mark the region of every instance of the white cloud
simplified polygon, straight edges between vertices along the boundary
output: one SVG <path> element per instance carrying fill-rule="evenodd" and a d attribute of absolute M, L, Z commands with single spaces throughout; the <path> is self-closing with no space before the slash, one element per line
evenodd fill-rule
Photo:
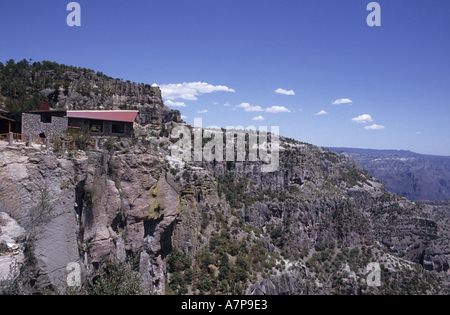
<path fill-rule="evenodd" d="M 181 119 L 187 119 L 188 117 L 184 115 L 181 115 Z"/>
<path fill-rule="evenodd" d="M 420 132 L 416 132 L 417 133 L 414 133 L 418 135 L 422 133 Z"/>
<path fill-rule="evenodd" d="M 196 112 L 200 114 L 206 113 L 209 111 L 207 110 L 200 110 Z"/>
<path fill-rule="evenodd" d="M 366 114 L 363 114 L 363 115 L 353 118 L 352 117 L 352 121 L 358 123 L 362 123 L 373 122 L 373 120 L 370 115 Z"/>
<path fill-rule="evenodd" d="M 251 111 L 265 111 L 259 106 L 255 106 L 251 105 L 248 103 L 241 103 L 241 104 L 236 106 L 236 107 L 241 108 L 248 112 Z"/>
<path fill-rule="evenodd" d="M 181 84 L 164 84 L 159 86 L 161 90 L 163 98 L 167 100 L 181 99 L 188 100 L 196 100 L 198 95 L 221 91 L 231 92 L 235 92 L 235 90 L 221 85 L 217 85 L 215 86 L 207 83 L 201 82 L 193 82 L 187 83 L 185 82 Z"/>
<path fill-rule="evenodd" d="M 332 105 L 348 104 L 352 104 L 353 102 L 353 101 L 347 98 L 343 98 L 345 99 L 338 99 L 333 102 L 332 101 Z"/>
<path fill-rule="evenodd" d="M 275 113 L 285 112 L 289 112 L 290 113 L 291 111 L 285 107 L 283 106 L 273 106 L 271 107 L 266 109 L 266 112 Z"/>
<path fill-rule="evenodd" d="M 164 102 L 166 106 L 179 107 L 186 107 L 186 104 L 183 102 L 175 102 L 171 100 L 168 100 Z"/>
<path fill-rule="evenodd" d="M 374 125 L 370 126 L 365 126 L 364 129 L 369 130 L 380 130 L 385 129 L 385 127 L 381 125 L 372 124 Z"/>
<path fill-rule="evenodd" d="M 327 114 L 329 113 L 323 110 L 321 110 L 321 111 L 315 114 L 316 115 L 322 115 Z"/>
<path fill-rule="evenodd" d="M 231 106 L 231 103 L 230 105 L 227 101 L 224 105 L 224 106 L 229 107 Z"/>
<path fill-rule="evenodd" d="M 295 95 L 295 92 L 292 90 L 290 90 L 288 91 L 281 88 L 277 88 L 279 89 L 275 90 L 276 93 L 287 95 Z"/>
<path fill-rule="evenodd" d="M 265 120 L 263 116 L 256 116 L 258 117 L 254 117 L 252 120 L 260 121 L 264 121 Z"/>
<path fill-rule="evenodd" d="M 255 106 L 248 103 L 242 103 L 238 105 L 236 105 L 236 108 L 243 108 L 245 111 L 250 112 L 254 111 L 256 112 L 260 111 L 262 112 L 263 111 L 271 113 L 277 113 L 286 112 L 290 113 L 291 111 L 287 108 L 283 106 L 273 106 L 265 109 L 259 106 Z M 227 106 L 226 103 L 225 106 Z"/>

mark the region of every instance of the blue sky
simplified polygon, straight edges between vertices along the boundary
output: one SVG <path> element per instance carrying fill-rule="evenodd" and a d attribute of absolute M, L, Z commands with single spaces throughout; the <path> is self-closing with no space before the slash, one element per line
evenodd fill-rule
<path fill-rule="evenodd" d="M 381 26 L 369 27 L 366 22 L 369 0 L 313 1 L 287 0 L 206 0 L 114 1 L 80 0 L 81 26 L 69 27 L 66 22 L 68 1 L 21 0 L 5 1 L 0 4 L 0 61 L 28 59 L 35 61 L 47 60 L 101 71 L 110 76 L 139 83 L 159 84 L 162 88 L 164 100 L 169 107 L 179 109 L 191 125 L 195 117 L 203 117 L 203 125 L 232 126 L 279 126 L 282 135 L 320 146 L 341 146 L 380 149 L 404 149 L 427 154 L 450 155 L 450 0 L 401 0 L 377 1 L 381 8 Z"/>

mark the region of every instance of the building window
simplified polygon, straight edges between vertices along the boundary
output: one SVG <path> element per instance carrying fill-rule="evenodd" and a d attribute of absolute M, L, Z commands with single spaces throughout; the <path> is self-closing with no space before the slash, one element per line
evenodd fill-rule
<path fill-rule="evenodd" d="M 47 116 L 41 115 L 41 123 L 51 123 L 52 121 L 52 116 Z"/>
<path fill-rule="evenodd" d="M 125 133 L 125 124 L 120 122 L 113 122 L 112 125 L 112 133 L 121 133 L 121 134 Z"/>
<path fill-rule="evenodd" d="M 91 132 L 98 133 L 102 133 L 103 131 L 103 121 L 99 120 L 94 120 L 89 122 L 89 128 Z"/>

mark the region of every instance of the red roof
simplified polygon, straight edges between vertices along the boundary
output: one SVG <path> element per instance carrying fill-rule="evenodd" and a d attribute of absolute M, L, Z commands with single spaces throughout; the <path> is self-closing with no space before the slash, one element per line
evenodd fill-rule
<path fill-rule="evenodd" d="M 86 119 L 105 120 L 109 121 L 130 122 L 134 122 L 136 118 L 138 111 L 124 110 L 114 110 L 110 111 L 106 110 L 101 110 L 97 111 L 93 110 L 84 111 L 72 110 L 67 112 L 66 116 L 70 118 L 82 118 Z"/>

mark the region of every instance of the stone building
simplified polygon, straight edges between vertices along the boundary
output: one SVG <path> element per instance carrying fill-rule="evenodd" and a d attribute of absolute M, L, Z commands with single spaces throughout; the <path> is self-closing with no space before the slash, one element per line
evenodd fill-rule
<path fill-rule="evenodd" d="M 88 127 L 93 138 L 102 137 L 120 137 L 131 138 L 133 135 L 133 124 L 136 118 L 138 111 L 117 110 L 59 110 L 42 110 L 22 114 L 22 134 L 44 138 L 63 137 L 64 133 L 69 129 L 80 129 L 84 126 Z"/>

